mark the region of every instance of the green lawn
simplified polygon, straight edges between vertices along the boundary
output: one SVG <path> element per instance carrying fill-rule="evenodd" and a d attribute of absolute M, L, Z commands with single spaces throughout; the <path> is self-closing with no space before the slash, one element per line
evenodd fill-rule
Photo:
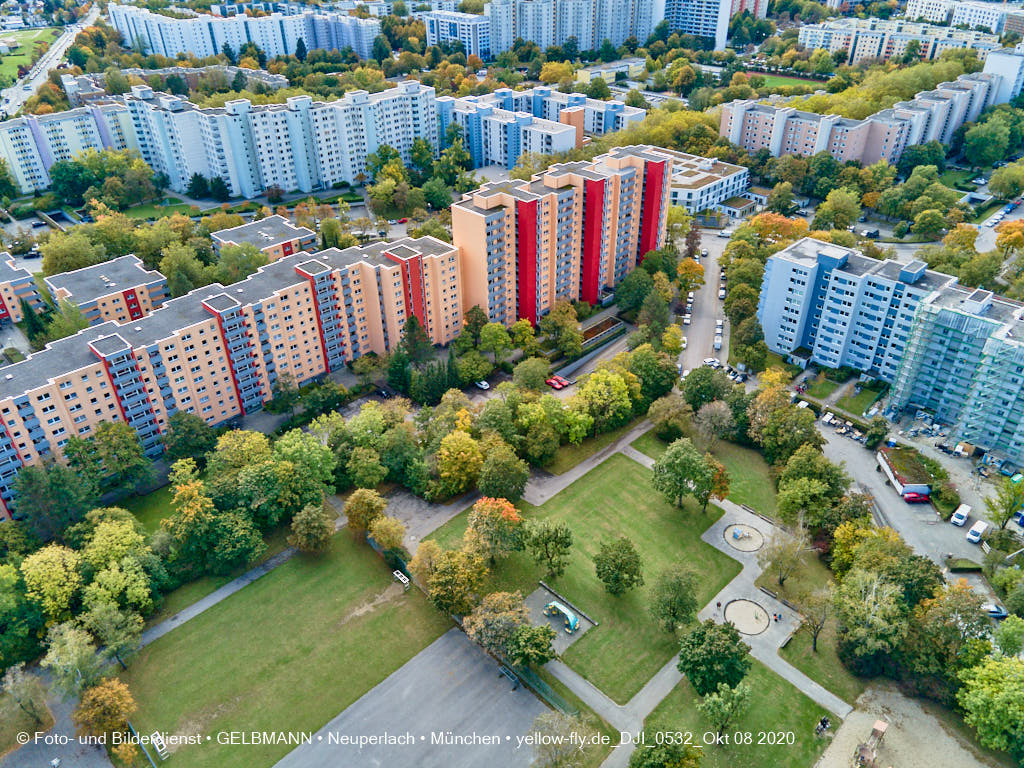
<path fill-rule="evenodd" d="M 12 31 L 6 31 L 1 35 L 5 38 L 15 38 L 21 45 L 16 52 L 0 57 L 0 80 L 5 82 L 9 79 L 12 83 L 17 77 L 17 70 L 20 65 L 27 67 L 31 65 L 32 54 L 35 44 L 43 41 L 52 43 L 62 32 L 59 28 L 50 27 Z"/>
<path fill-rule="evenodd" d="M 822 87 L 822 81 L 817 81 L 796 77 L 768 74 L 754 71 L 746 72 L 748 77 L 759 77 L 763 78 L 767 87 L 772 88 L 784 86 L 793 86 L 797 85 L 806 86 L 813 88 Z"/>
<path fill-rule="evenodd" d="M 699 603 L 703 605 L 739 572 L 740 564 L 700 540 L 701 533 L 722 513 L 712 506 L 705 515 L 691 502 L 682 509 L 672 506 L 651 488 L 651 471 L 620 454 L 616 453 L 542 506 L 518 505 L 525 517 L 566 523 L 574 533 L 574 548 L 565 575 L 547 582 L 600 624 L 571 646 L 562 659 L 618 703 L 626 703 L 677 650 L 677 641 L 654 623 L 648 611 L 648 593 L 659 572 L 679 564 L 688 564 L 700 573 Z M 642 556 L 647 585 L 618 598 L 609 596 L 595 576 L 592 559 L 601 541 L 627 534 Z M 498 563 L 489 579 L 488 590 L 519 590 L 525 595 L 533 591 L 544 574 L 527 553 L 514 553 Z M 464 512 L 430 536 L 446 547 L 459 546 L 468 518 Z"/>
<path fill-rule="evenodd" d="M 143 204 L 129 208 L 123 212 L 126 217 L 137 219 L 148 219 L 165 217 L 180 213 L 186 215 L 196 215 L 200 212 L 189 204 L 182 202 L 180 198 L 168 197 L 160 201 Z"/>
<path fill-rule="evenodd" d="M 840 385 L 840 384 L 829 379 L 820 374 L 809 386 L 806 393 L 810 397 L 819 400 L 823 400 L 833 393 Z"/>
<path fill-rule="evenodd" d="M 769 466 L 756 450 L 725 441 L 719 441 L 711 452 L 724 465 L 728 473 L 730 485 L 728 498 L 735 503 L 747 505 L 770 517 L 774 517 L 777 511 L 775 489 Z M 632 447 L 649 456 L 656 459 L 664 453 L 668 446 L 650 430 L 632 443 Z M 705 450 L 706 446 L 700 437 L 692 432 L 687 435 L 699 449 Z"/>
<path fill-rule="evenodd" d="M 814 725 L 825 714 L 833 721 L 833 730 L 839 726 L 838 718 L 822 709 L 793 686 L 754 659 L 752 667 L 746 678 L 752 689 L 751 704 L 746 714 L 726 730 L 727 734 L 750 733 L 753 743 L 746 745 L 705 746 L 701 768 L 806 768 L 813 765 L 827 744 L 826 740 L 814 736 Z M 712 727 L 696 708 L 697 694 L 684 678 L 644 722 L 649 731 L 659 730 L 691 732 L 696 743 L 700 744 L 703 734 Z M 793 734 L 794 743 L 770 745 L 757 743 L 760 733 Z"/>
<path fill-rule="evenodd" d="M 867 681 L 854 675 L 840 662 L 836 650 L 837 637 L 835 623 L 834 619 L 826 624 L 818 639 L 816 652 L 812 650 L 810 634 L 802 630 L 797 632 L 780 654 L 785 660 L 833 693 L 852 705 L 865 689 Z M 808 552 L 802 566 L 789 576 L 781 589 L 774 574 L 764 573 L 758 578 L 756 583 L 799 605 L 801 596 L 825 585 L 832 577 L 831 573 L 816 555 Z"/>
<path fill-rule="evenodd" d="M 33 692 L 31 698 L 40 717 L 39 722 L 23 710 L 19 706 L 9 695 L 0 693 L 0 757 L 15 749 L 17 745 L 16 738 L 18 733 L 23 732 L 47 731 L 52 727 L 54 722 L 53 717 L 45 702 L 45 696 L 42 686 L 38 684 Z"/>
<path fill-rule="evenodd" d="M 861 389 L 860 393 L 854 394 L 852 388 L 849 394 L 843 397 L 837 402 L 837 406 L 847 411 L 856 416 L 860 417 L 878 397 L 879 392 L 865 387 Z"/>
<path fill-rule="evenodd" d="M 123 676 L 140 707 L 132 723 L 143 734 L 158 729 L 178 734 L 226 731 L 309 731 L 318 729 L 446 631 L 450 623 L 426 601 L 420 590 L 397 591 L 389 569 L 370 548 L 343 531 L 334 537 L 330 551 L 318 558 L 297 557 L 142 650 Z M 213 742 L 179 748 L 176 762 L 191 768 L 256 768 L 272 765 L 292 749 L 288 746 L 225 746 Z"/>
<path fill-rule="evenodd" d="M 173 497 L 173 489 L 170 484 L 149 493 L 125 499 L 122 503 L 123 507 L 132 512 L 150 534 L 160 529 L 160 521 L 164 518 L 170 516 L 173 511 L 171 504 Z"/>
<path fill-rule="evenodd" d="M 636 426 L 637 421 L 635 420 L 615 430 L 586 439 L 579 445 L 568 444 L 561 447 L 550 465 L 543 468 L 549 472 L 556 475 L 563 474 L 594 454 L 610 445 L 618 440 Z"/>
<path fill-rule="evenodd" d="M 970 180 L 975 177 L 975 173 L 969 170 L 959 170 L 949 169 L 940 174 L 939 180 L 945 185 L 959 191 L 973 191 L 977 189 L 976 185 L 970 183 Z"/>

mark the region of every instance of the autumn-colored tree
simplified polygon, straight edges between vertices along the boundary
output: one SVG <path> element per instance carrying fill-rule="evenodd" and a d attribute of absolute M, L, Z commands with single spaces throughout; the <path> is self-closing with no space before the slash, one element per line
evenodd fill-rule
<path fill-rule="evenodd" d="M 475 484 L 483 464 L 483 455 L 479 443 L 465 431 L 457 429 L 442 438 L 437 455 L 437 470 L 440 477 L 442 493 L 446 496 L 454 496 L 465 492 Z"/>
<path fill-rule="evenodd" d="M 523 534 L 523 519 L 515 508 L 508 500 L 500 498 L 483 497 L 475 503 L 469 515 L 469 523 L 464 537 L 467 547 L 474 549 L 488 558 L 490 563 L 494 564 L 497 558 L 510 552 L 522 549 L 524 545 Z"/>
<path fill-rule="evenodd" d="M 370 524 L 369 533 L 378 544 L 386 550 L 398 549 L 402 546 L 406 528 L 404 524 L 396 518 L 381 515 L 375 518 Z"/>
<path fill-rule="evenodd" d="M 78 553 L 64 546 L 51 544 L 27 556 L 21 563 L 21 569 L 26 588 L 26 595 L 39 604 L 50 625 L 71 618 L 71 604 L 82 583 L 82 578 L 79 570 L 81 559 Z"/>
<path fill-rule="evenodd" d="M 442 553 L 441 547 L 432 539 L 421 541 L 412 560 L 408 564 L 409 572 L 422 584 L 426 584 L 435 570 L 436 564 Z"/>
<path fill-rule="evenodd" d="M 433 571 L 427 581 L 428 595 L 437 608 L 444 612 L 459 615 L 465 615 L 473 608 L 487 572 L 487 568 L 483 557 L 477 553 L 464 550 L 447 550 L 437 557 Z"/>
<path fill-rule="evenodd" d="M 93 687 L 88 688 L 83 692 L 79 706 L 71 716 L 79 733 L 84 735 L 99 736 L 126 730 L 128 719 L 137 711 L 137 705 L 128 688 L 123 682 L 115 678 L 106 678 Z"/>
<path fill-rule="evenodd" d="M 465 619 L 463 625 L 468 637 L 490 653 L 501 658 L 506 656 L 513 633 L 520 626 L 530 624 L 529 612 L 524 603 L 522 593 L 517 592 L 494 592 L 486 595 Z"/>
<path fill-rule="evenodd" d="M 312 553 L 322 552 L 328 547 L 332 536 L 335 531 L 335 514 L 324 504 L 311 504 L 304 507 L 294 515 L 291 525 L 291 534 L 288 539 L 289 544 L 293 546 L 301 552 Z"/>
<path fill-rule="evenodd" d="M 374 490 L 370 489 L 358 489 L 351 494 L 344 507 L 344 512 L 347 518 L 350 531 L 359 536 L 364 536 L 375 519 L 381 515 L 387 506 L 387 500 Z"/>

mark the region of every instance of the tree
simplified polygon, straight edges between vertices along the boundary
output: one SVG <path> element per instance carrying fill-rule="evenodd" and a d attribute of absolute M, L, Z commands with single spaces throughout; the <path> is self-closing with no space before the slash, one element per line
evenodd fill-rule
<path fill-rule="evenodd" d="M 875 416 L 869 424 L 869 427 L 865 434 L 865 443 L 866 447 L 873 450 L 879 446 L 886 438 L 889 432 L 889 423 L 883 416 Z"/>
<path fill-rule="evenodd" d="M 907 621 L 900 597 L 899 587 L 875 573 L 855 568 L 846 575 L 836 591 L 835 608 L 842 646 L 851 660 L 855 669 L 872 670 L 875 660 L 893 652 L 906 633 Z"/>
<path fill-rule="evenodd" d="M 964 721 L 976 730 L 980 744 L 988 748 L 1010 752 L 1018 762 L 1024 758 L 1024 712 L 1019 705 L 1024 696 L 1024 661 L 1016 657 L 1000 656 L 986 659 L 979 664 L 960 673 L 963 686 L 956 698 L 964 713 Z"/>
<path fill-rule="evenodd" d="M 387 500 L 375 491 L 370 489 L 360 488 L 351 494 L 345 504 L 343 511 L 347 518 L 347 525 L 352 532 L 358 535 L 365 535 L 374 520 L 382 514 L 387 505 Z"/>
<path fill-rule="evenodd" d="M 914 222 L 911 228 L 914 233 L 932 239 L 938 238 L 946 227 L 946 218 L 941 211 L 934 209 L 929 209 L 919 212 L 914 218 Z"/>
<path fill-rule="evenodd" d="M 651 734 L 647 736 L 645 748 L 634 749 L 629 761 L 629 768 L 700 768 L 703 753 L 701 748 L 689 744 L 671 743 L 669 739 L 659 744 L 653 733 L 662 733 L 670 731 L 677 726 L 673 723 L 666 723 L 664 728 L 654 727 Z"/>
<path fill-rule="evenodd" d="M 301 62 L 305 61 L 308 53 L 304 39 L 300 36 L 295 44 L 294 56 Z"/>
<path fill-rule="evenodd" d="M 548 61 L 542 67 L 538 78 L 541 82 L 549 84 L 557 84 L 563 81 L 572 79 L 574 71 L 572 64 L 566 62 Z"/>
<path fill-rule="evenodd" d="M 199 467 L 205 466 L 205 455 L 215 449 L 217 438 L 216 432 L 200 416 L 184 411 L 178 411 L 168 419 L 168 426 L 161 439 L 165 449 L 164 459 L 172 464 L 178 460 L 193 457 Z"/>
<path fill-rule="evenodd" d="M 291 534 L 288 539 L 289 544 L 301 552 L 310 553 L 319 553 L 326 550 L 335 531 L 335 515 L 329 510 L 325 504 L 311 504 L 305 506 L 293 516 L 291 527 Z"/>
<path fill-rule="evenodd" d="M 692 409 L 696 411 L 708 403 L 725 398 L 731 388 L 731 384 L 723 372 L 706 366 L 702 366 L 691 371 L 684 381 L 681 388 L 683 396 Z"/>
<path fill-rule="evenodd" d="M 717 400 L 706 404 L 701 407 L 694 417 L 694 424 L 699 434 L 712 447 L 718 439 L 723 439 L 735 433 L 735 421 L 731 410 L 727 403 L 721 400 Z"/>
<path fill-rule="evenodd" d="M 670 501 L 681 507 L 684 496 L 692 496 L 696 498 L 713 483 L 713 471 L 705 459 L 688 438 L 678 438 L 653 464 L 653 486 Z"/>
<path fill-rule="evenodd" d="M 776 184 L 772 189 L 767 201 L 767 208 L 771 211 L 783 215 L 787 215 L 794 209 L 794 202 L 793 185 L 789 182 L 783 181 Z"/>
<path fill-rule="evenodd" d="M 654 426 L 654 433 L 663 441 L 670 442 L 681 437 L 689 422 L 690 407 L 680 394 L 672 392 L 653 402 L 648 410 L 648 418 Z"/>
<path fill-rule="evenodd" d="M 1004 199 L 1010 199 L 1018 197 L 1024 190 L 1024 164 L 1016 162 L 997 169 L 993 173 L 988 183 L 989 190 L 999 198 Z"/>
<path fill-rule="evenodd" d="M 55 463 L 48 466 L 33 465 L 22 468 L 14 478 L 15 501 L 14 507 L 19 516 L 40 540 L 49 541 L 62 536 L 65 530 L 79 521 L 100 500 L 95 477 L 70 467 Z"/>
<path fill-rule="evenodd" d="M 530 357 L 519 362 L 513 370 L 513 382 L 518 388 L 538 391 L 542 391 L 550 371 L 550 363 L 545 359 L 537 357 Z"/>
<path fill-rule="evenodd" d="M 498 558 L 512 551 L 520 550 L 524 547 L 523 528 L 523 520 L 513 505 L 504 498 L 483 497 L 475 503 L 469 514 L 465 538 L 470 547 L 486 556 L 492 565 Z"/>
<path fill-rule="evenodd" d="M 76 304 L 66 299 L 59 299 L 57 311 L 50 316 L 46 331 L 47 341 L 53 341 L 70 336 L 90 326 L 90 324 Z"/>
<path fill-rule="evenodd" d="M 749 683 L 741 682 L 732 687 L 721 681 L 717 687 L 717 691 L 705 695 L 696 705 L 699 712 L 708 719 L 720 739 L 728 725 L 741 717 L 749 709 L 752 693 Z"/>
<path fill-rule="evenodd" d="M 438 472 L 444 494 L 448 496 L 455 496 L 465 492 L 475 484 L 483 466 L 483 456 L 479 443 L 466 432 L 457 428 L 442 439 L 436 456 Z"/>
<path fill-rule="evenodd" d="M 509 327 L 509 331 L 512 341 L 514 347 L 522 350 L 524 360 L 538 355 L 540 347 L 536 337 L 536 332 L 530 321 L 524 318 L 516 321 Z"/>
<path fill-rule="evenodd" d="M 529 612 L 524 604 L 521 592 L 494 592 L 487 595 L 464 619 L 463 626 L 468 637 L 494 656 L 502 659 L 506 658 L 513 633 L 521 626 L 530 625 Z"/>
<path fill-rule="evenodd" d="M 41 244 L 39 250 L 43 257 L 42 266 L 45 275 L 51 275 L 95 265 L 106 261 L 108 257 L 104 245 L 94 244 L 82 229 L 74 228 L 70 234 L 56 233 L 51 235 L 45 243 Z"/>
<path fill-rule="evenodd" d="M 704 284 L 704 279 L 705 271 L 703 266 L 692 259 L 684 258 L 678 262 L 676 273 L 680 293 L 685 294 L 695 290 Z"/>
<path fill-rule="evenodd" d="M 404 524 L 399 519 L 381 515 L 374 519 L 370 525 L 369 532 L 375 541 L 385 550 L 396 550 L 402 547 L 406 529 Z"/>
<path fill-rule="evenodd" d="M 25 298 L 20 298 L 20 305 L 26 334 L 31 342 L 36 342 L 43 339 L 46 330 L 44 324 L 37 311 Z"/>
<path fill-rule="evenodd" d="M 82 622 L 101 646 L 103 655 L 116 660 L 123 669 L 127 669 L 126 660 L 132 656 L 139 648 L 144 623 L 142 617 L 136 613 L 122 610 L 115 604 L 108 602 L 98 602 L 83 617 Z"/>
<path fill-rule="evenodd" d="M 759 441 L 764 451 L 766 459 L 773 464 L 784 464 L 801 446 L 808 445 L 820 448 L 824 441 L 815 424 L 816 418 L 813 411 L 789 405 L 774 411 L 769 415 L 761 432 Z"/>
<path fill-rule="evenodd" d="M 289 461 L 305 477 L 327 487 L 332 486 L 336 459 L 332 450 L 317 439 L 314 435 L 304 432 L 300 429 L 292 429 L 280 437 L 274 444 L 273 451 L 274 457 L 280 461 Z"/>
<path fill-rule="evenodd" d="M 569 715 L 557 710 L 550 710 L 542 713 L 534 721 L 529 735 L 537 737 L 533 742 L 534 759 L 531 765 L 535 768 L 581 768 L 592 763 L 596 733 L 592 726 L 578 716 Z"/>
<path fill-rule="evenodd" d="M 429 578 L 434 572 L 436 563 L 442 554 L 441 547 L 433 540 L 429 539 L 420 542 L 412 559 L 408 564 L 409 573 L 422 584 L 426 584 Z"/>
<path fill-rule="evenodd" d="M 557 656 L 552 644 L 556 636 L 555 630 L 548 625 L 533 626 L 528 623 L 518 626 L 512 633 L 507 643 L 506 657 L 509 662 L 519 667 L 537 667 L 542 666 Z"/>
<path fill-rule="evenodd" d="M 423 362 L 431 355 L 433 347 L 421 323 L 415 315 L 411 315 L 407 320 L 403 328 L 402 343 L 406 353 L 413 362 Z"/>
<path fill-rule="evenodd" d="M 573 542 L 572 530 L 566 525 L 543 521 L 530 521 L 526 530 L 526 544 L 538 565 L 546 566 L 548 578 L 556 578 L 564 573 L 569 557 Z"/>
<path fill-rule="evenodd" d="M 749 646 L 742 642 L 737 628 L 731 623 L 718 624 L 709 619 L 698 625 L 683 638 L 677 667 L 689 680 L 699 695 L 705 696 L 718 690 L 719 683 L 735 688 L 750 670 Z"/>
<path fill-rule="evenodd" d="M 83 691 L 80 704 L 72 715 L 72 719 L 79 733 L 99 737 L 115 732 L 126 731 L 129 718 L 136 712 L 137 706 L 127 686 L 117 678 L 107 678 Z"/>
<path fill-rule="evenodd" d="M 197 199 L 202 199 L 208 197 L 210 193 L 209 184 L 205 176 L 197 172 L 191 176 L 186 189 L 186 194 L 190 197 Z"/>
<path fill-rule="evenodd" d="M 597 577 L 605 586 L 606 591 L 613 596 L 622 596 L 627 590 L 644 585 L 642 562 L 640 556 L 631 540 L 623 535 L 615 540 L 602 542 L 599 551 L 593 558 Z"/>
<path fill-rule="evenodd" d="M 630 387 L 621 372 L 603 368 L 599 368 L 582 380 L 574 400 L 593 420 L 594 432 L 599 433 L 611 430 L 628 422 L 633 414 L 633 404 L 630 393 Z"/>
<path fill-rule="evenodd" d="M 1006 156 L 1010 137 L 1010 130 L 1004 121 L 996 119 L 990 119 L 985 122 L 975 124 L 965 132 L 963 143 L 963 154 L 966 160 L 974 167 L 990 166 L 996 161 Z"/>
<path fill-rule="evenodd" d="M 1021 487 L 1024 483 L 1014 483 L 1011 478 L 1007 477 L 998 486 L 995 494 L 985 498 L 985 504 L 991 518 L 1001 529 L 1006 527 L 1007 523 L 1013 518 L 1014 514 L 1024 506 L 1024 488 Z"/>
<path fill-rule="evenodd" d="M 681 564 L 660 573 L 651 592 L 650 609 L 652 614 L 666 632 L 674 632 L 682 625 L 688 624 L 695 619 L 699 606 L 697 601 L 698 577 L 693 570 Z"/>
<path fill-rule="evenodd" d="M 372 45 L 372 58 L 376 60 L 379 64 L 391 57 L 391 47 L 386 38 L 382 35 L 377 35 L 374 39 Z"/>
<path fill-rule="evenodd" d="M 224 179 L 220 176 L 215 176 L 210 179 L 208 183 L 210 197 L 219 202 L 226 202 L 231 196 L 231 192 Z"/>
<path fill-rule="evenodd" d="M 482 586 L 487 570 L 483 557 L 476 553 L 465 550 L 449 550 L 441 553 L 435 561 L 433 571 L 427 580 L 428 595 L 436 607 L 443 612 L 459 615 L 468 614 L 475 603 L 475 598 Z"/>
<path fill-rule="evenodd" d="M 494 356 L 495 363 L 500 365 L 502 359 L 505 353 L 512 347 L 512 343 L 508 333 L 505 328 L 501 323 L 488 323 L 481 329 L 480 333 L 479 348 L 485 352 L 491 352 Z"/>
<path fill-rule="evenodd" d="M 110 484 L 115 487 L 125 487 L 132 489 L 152 477 L 152 462 L 144 453 L 138 435 L 132 427 L 125 422 L 101 422 L 95 429 L 92 441 L 102 469 Z"/>
<path fill-rule="evenodd" d="M 359 488 L 374 488 L 386 478 L 387 470 L 381 462 L 379 453 L 371 448 L 358 446 L 352 449 L 346 465 L 346 470 L 353 485 Z"/>
<path fill-rule="evenodd" d="M 1024 619 L 1015 615 L 1010 615 L 999 624 L 995 630 L 993 639 L 996 647 L 1004 656 L 1017 657 L 1024 649 Z"/>
<path fill-rule="evenodd" d="M 831 612 L 834 599 L 834 591 L 830 581 L 825 586 L 804 595 L 800 601 L 801 614 L 803 618 L 801 626 L 811 635 L 812 645 L 812 652 L 817 652 L 817 644 L 818 638 L 831 616 Z"/>
<path fill-rule="evenodd" d="M 503 442 L 489 451 L 483 463 L 477 483 L 480 492 L 487 496 L 507 499 L 514 502 L 521 498 L 530 476 L 530 470 L 526 462 L 519 458 L 509 445 Z"/>
<path fill-rule="evenodd" d="M 25 672 L 24 663 L 16 663 L 7 668 L 0 682 L 0 690 L 11 698 L 21 710 L 33 718 L 33 723 L 42 723 L 42 715 L 36 703 L 45 700 L 45 692 L 40 680 L 35 675 Z"/>
<path fill-rule="evenodd" d="M 796 527 L 791 531 L 776 525 L 765 541 L 764 545 L 757 553 L 758 564 L 765 570 L 773 572 L 776 577 L 779 587 L 783 587 L 786 580 L 802 563 L 811 544 L 802 521 L 798 521 Z"/>
<path fill-rule="evenodd" d="M 21 571 L 25 584 L 27 596 L 39 604 L 49 623 L 53 624 L 70 618 L 72 602 L 82 584 L 80 570 L 81 558 L 79 553 L 66 547 L 51 544 L 27 556 L 21 563 Z"/>
<path fill-rule="evenodd" d="M 859 218 L 861 210 L 857 193 L 847 188 L 839 188 L 829 192 L 824 202 L 817 208 L 812 226 L 815 229 L 833 229 L 844 230 Z"/>
<path fill-rule="evenodd" d="M 621 312 L 631 312 L 639 309 L 653 288 L 653 278 L 650 273 L 643 269 L 633 269 L 615 288 L 615 298 Z"/>
<path fill-rule="evenodd" d="M 100 674 L 100 663 L 92 639 L 88 633 L 68 622 L 51 626 L 46 639 L 47 653 L 40 663 L 42 667 L 50 669 L 56 686 L 68 696 L 76 696 L 84 689 L 92 686 L 98 681 Z"/>
<path fill-rule="evenodd" d="M 282 413 L 288 412 L 289 417 L 294 417 L 296 405 L 300 402 L 301 396 L 298 386 L 293 376 L 288 371 L 282 371 L 278 376 L 272 388 L 271 393 L 272 398 L 266 409 L 271 412 Z"/>
<path fill-rule="evenodd" d="M 481 330 L 489 321 L 486 314 L 479 305 L 475 305 L 464 313 L 463 330 L 464 333 L 469 333 L 472 338 L 474 346 L 479 343 Z"/>

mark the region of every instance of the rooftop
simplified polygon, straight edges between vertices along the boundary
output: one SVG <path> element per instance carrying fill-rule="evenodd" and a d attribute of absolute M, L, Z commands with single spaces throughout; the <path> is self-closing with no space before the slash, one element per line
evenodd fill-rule
<path fill-rule="evenodd" d="M 268 217 L 232 228 L 221 230 L 211 233 L 211 237 L 220 244 L 238 244 L 249 243 L 260 249 L 276 246 L 282 243 L 315 236 L 315 232 L 305 227 L 295 227 L 285 217 L 278 215 L 273 215 Z"/>
<path fill-rule="evenodd" d="M 114 293 L 164 280 L 163 275 L 156 271 L 147 270 L 140 259 L 133 255 L 126 255 L 103 263 L 47 277 L 45 281 L 51 292 L 56 295 L 59 289 L 65 289 L 77 305 L 81 305 Z"/>

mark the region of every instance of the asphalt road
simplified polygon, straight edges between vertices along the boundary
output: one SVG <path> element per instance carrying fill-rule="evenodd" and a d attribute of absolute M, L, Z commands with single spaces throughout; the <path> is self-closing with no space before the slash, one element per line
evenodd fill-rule
<path fill-rule="evenodd" d="M 721 351 L 714 351 L 713 346 L 716 319 L 725 319 L 722 301 L 718 299 L 719 284 L 719 273 L 718 260 L 729 240 L 716 235 L 718 231 L 703 229 L 702 248 L 707 249 L 709 253 L 708 257 L 702 257 L 701 263 L 704 268 L 705 283 L 696 292 L 691 322 L 690 326 L 683 326 L 683 333 L 687 340 L 687 348 L 681 353 L 679 361 L 684 370 L 697 368 L 705 358 L 717 357 L 725 363 L 727 355 L 729 334 L 728 323 L 726 319 Z"/>
<path fill-rule="evenodd" d="M 517 768 L 529 766 L 534 756 L 530 747 L 516 748 L 516 738 L 528 734 L 536 717 L 548 708 L 524 686 L 514 691 L 510 682 L 499 674 L 497 664 L 459 630 L 451 629 L 318 731 L 311 743 L 296 748 L 276 764 L 275 768 L 368 768 L 382 766 L 418 766 L 422 768 Z M 367 737 L 385 734 L 411 737 L 413 744 L 351 746 L 337 743 L 340 737 Z M 499 744 L 431 744 L 433 736 L 449 733 L 459 737 L 495 737 Z"/>
<path fill-rule="evenodd" d="M 81 28 L 91 25 L 99 17 L 99 7 L 97 3 L 87 16 L 76 25 L 67 27 L 62 35 L 54 41 L 47 52 L 33 67 L 28 76 L 1 92 L 4 115 L 14 115 L 47 79 L 49 71 L 60 64 Z M 31 86 L 28 90 L 24 89 L 25 84 Z"/>

